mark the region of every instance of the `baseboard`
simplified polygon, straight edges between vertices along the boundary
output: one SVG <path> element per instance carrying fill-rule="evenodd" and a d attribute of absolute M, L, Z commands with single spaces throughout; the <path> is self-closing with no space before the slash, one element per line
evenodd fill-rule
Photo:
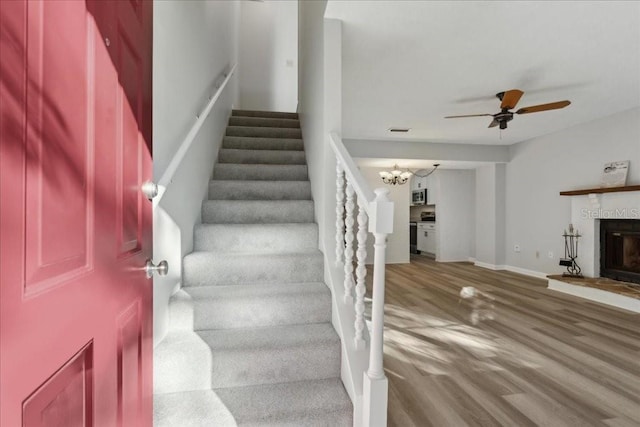
<path fill-rule="evenodd" d="M 471 263 L 475 264 L 476 260 L 477 259 L 473 257 L 469 257 L 467 261 Z"/>
<path fill-rule="evenodd" d="M 504 270 L 536 278 L 545 279 L 547 278 L 547 273 L 544 273 L 536 271 L 508 265 L 496 265 L 482 262 L 475 260 L 474 265 L 484 268 L 496 271 Z"/>
<path fill-rule="evenodd" d="M 545 273 L 518 267 L 506 265 L 504 269 L 511 272 L 517 273 L 528 276 L 547 280 L 548 273 Z"/>
<path fill-rule="evenodd" d="M 480 267 L 496 271 L 501 270 L 505 270 L 505 266 L 503 265 L 496 265 L 479 261 L 475 260 L 474 265 Z"/>

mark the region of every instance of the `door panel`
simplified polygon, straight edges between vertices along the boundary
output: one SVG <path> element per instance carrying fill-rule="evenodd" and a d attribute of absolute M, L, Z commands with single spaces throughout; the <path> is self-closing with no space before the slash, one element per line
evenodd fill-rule
<path fill-rule="evenodd" d="M 56 6 L 50 2 L 28 2 L 25 8 L 27 44 L 26 66 L 28 82 L 26 88 L 26 107 L 24 111 L 26 150 L 26 219 L 25 294 L 30 295 L 66 281 L 73 276 L 87 272 L 92 268 L 93 204 L 93 160 L 94 145 L 92 116 L 88 115 L 90 90 L 88 86 L 92 73 L 90 61 L 91 37 L 86 15 L 81 9 L 63 2 Z M 69 63 L 77 64 L 77 74 L 66 73 L 66 66 L 51 53 L 57 46 L 64 46 Z M 62 28 L 51 23 L 65 21 Z"/>
<path fill-rule="evenodd" d="M 25 401 L 23 408 L 23 418 L 25 426 L 45 427 L 56 427 L 87 426 L 92 425 L 93 412 L 92 407 L 93 400 L 92 373 L 92 343 L 89 343 L 64 366 L 49 379 Z"/>
<path fill-rule="evenodd" d="M 151 285 L 142 268 L 147 257 L 151 257 L 151 204 L 139 193 L 142 182 L 151 178 L 151 2 L 18 0 L 9 2 L 0 1 L 0 97 L 0 253 L 0 406 L 0 426 L 151 426 L 152 336 Z"/>

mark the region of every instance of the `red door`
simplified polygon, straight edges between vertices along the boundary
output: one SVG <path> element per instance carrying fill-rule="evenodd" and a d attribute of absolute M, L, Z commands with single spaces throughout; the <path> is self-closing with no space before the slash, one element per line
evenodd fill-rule
<path fill-rule="evenodd" d="M 152 424 L 152 285 L 142 268 L 151 254 L 151 203 L 140 193 L 140 185 L 151 177 L 151 2 L 135 0 L 107 1 L 49 0 L 1 0 L 0 5 L 0 94 L 1 98 L 0 141 L 0 426 L 7 427 L 143 426 Z"/>

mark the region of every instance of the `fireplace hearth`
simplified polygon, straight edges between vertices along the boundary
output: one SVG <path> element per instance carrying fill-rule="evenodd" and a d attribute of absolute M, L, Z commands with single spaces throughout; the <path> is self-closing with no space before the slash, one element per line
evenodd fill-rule
<path fill-rule="evenodd" d="M 635 283 L 640 286 L 640 221 L 631 219 L 600 219 L 600 276 L 610 278 L 616 280 Z"/>

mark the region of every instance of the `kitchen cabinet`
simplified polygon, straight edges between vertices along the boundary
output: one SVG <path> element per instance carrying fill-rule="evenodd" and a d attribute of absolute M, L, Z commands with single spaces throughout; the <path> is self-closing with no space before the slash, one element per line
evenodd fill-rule
<path fill-rule="evenodd" d="M 436 224 L 430 222 L 428 223 L 418 223 L 417 228 L 417 249 L 422 252 L 424 252 L 435 255 L 437 250 L 436 238 L 437 234 Z"/>
<path fill-rule="evenodd" d="M 427 188 L 427 198 L 426 205 L 435 205 L 437 202 L 437 178 L 433 175 L 429 175 L 428 177 L 424 178 L 425 182 L 425 188 Z"/>
<path fill-rule="evenodd" d="M 413 174 L 410 180 L 410 187 L 411 191 L 417 191 L 426 188 L 426 179 L 424 178 L 419 177 Z"/>

